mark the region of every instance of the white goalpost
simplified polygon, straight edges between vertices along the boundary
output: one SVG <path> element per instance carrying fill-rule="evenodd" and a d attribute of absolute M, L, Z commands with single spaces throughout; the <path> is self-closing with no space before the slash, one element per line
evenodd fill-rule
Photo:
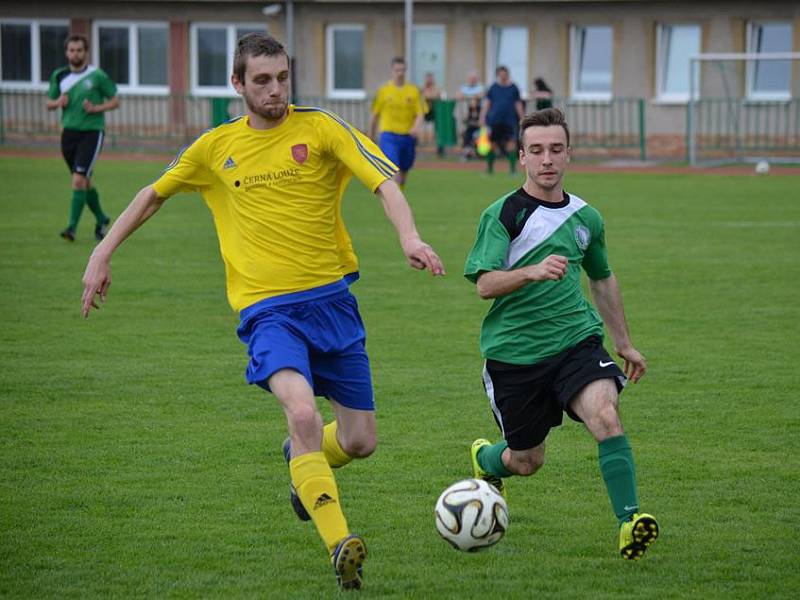
<path fill-rule="evenodd" d="M 687 105 L 687 148 L 689 163 L 693 166 L 706 166 L 738 162 L 800 163 L 800 53 L 704 53 L 690 57 L 689 99 Z"/>

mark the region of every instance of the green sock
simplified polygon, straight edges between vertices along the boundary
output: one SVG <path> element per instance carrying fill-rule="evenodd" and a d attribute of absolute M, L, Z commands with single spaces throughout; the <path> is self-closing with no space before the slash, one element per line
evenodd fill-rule
<path fill-rule="evenodd" d="M 631 515 L 639 511 L 634 461 L 630 445 L 625 434 L 607 439 L 598 444 L 600 468 L 614 512 L 620 523 L 629 519 Z"/>
<path fill-rule="evenodd" d="M 73 190 L 70 211 L 68 228 L 74 232 L 77 228 L 78 223 L 84 206 L 87 200 L 87 192 L 84 190 Z"/>
<path fill-rule="evenodd" d="M 504 451 L 508 446 L 507 442 L 504 440 L 490 446 L 484 446 L 478 451 L 477 458 L 479 466 L 486 472 L 499 477 L 510 477 L 512 474 L 505 466 L 502 460 L 502 455 Z"/>
<path fill-rule="evenodd" d="M 494 151 L 490 151 L 487 155 L 487 165 L 488 173 L 491 174 L 494 172 L 494 164 L 496 156 L 495 155 Z"/>
<path fill-rule="evenodd" d="M 510 169 L 510 173 L 515 173 L 516 168 L 517 156 L 512 152 L 507 153 Z"/>
<path fill-rule="evenodd" d="M 87 205 L 93 213 L 98 225 L 107 223 L 109 220 L 108 216 L 102 211 L 99 200 L 99 195 L 96 189 L 93 187 L 87 191 L 86 200 Z"/>

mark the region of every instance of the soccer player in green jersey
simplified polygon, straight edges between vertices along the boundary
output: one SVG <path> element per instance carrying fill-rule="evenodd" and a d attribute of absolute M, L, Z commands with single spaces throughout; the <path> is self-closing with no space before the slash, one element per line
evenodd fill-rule
<path fill-rule="evenodd" d="M 577 196 L 564 192 L 562 180 L 570 158 L 569 131 L 562 112 L 551 108 L 529 114 L 521 120 L 519 160 L 527 172 L 524 185 L 490 205 L 481 216 L 476 239 L 466 261 L 464 276 L 476 284 L 480 298 L 495 299 L 482 325 L 480 343 L 485 363 L 482 381 L 504 440 L 494 444 L 483 438 L 472 443 L 471 456 L 474 476 L 489 481 L 505 494 L 504 478 L 514 475 L 530 476 L 544 464 L 545 438 L 551 428 L 561 424 L 563 413 L 583 424 L 598 443 L 600 468 L 619 526 L 619 551 L 623 558 L 637 560 L 658 536 L 658 525 L 654 517 L 640 511 L 632 451 L 618 413 L 618 396 L 627 380 L 636 382 L 646 373 L 646 361 L 630 340 L 618 283 L 608 264 L 602 215 Z M 621 370 L 603 347 L 603 322 L 611 334 L 615 351 L 624 362 Z M 585 270 L 597 311 L 586 299 L 580 286 L 581 270 Z"/>
<path fill-rule="evenodd" d="M 119 105 L 116 86 L 106 73 L 88 62 L 88 41 L 83 35 L 73 34 L 68 37 L 64 44 L 68 65 L 57 69 L 52 73 L 46 106 L 48 110 L 62 109 L 61 119 L 63 128 L 61 139 L 62 154 L 72 175 L 72 197 L 68 226 L 60 233 L 61 237 L 69 241 L 75 240 L 77 226 L 85 204 L 89 206 L 96 219 L 95 239 L 103 240 L 110 219 L 102 210 L 97 189 L 92 185 L 91 178 L 93 169 L 102 147 L 104 136 L 104 112 L 116 109 Z"/>
<path fill-rule="evenodd" d="M 438 255 L 419 237 L 409 205 L 392 177 L 397 169 L 371 140 L 337 116 L 324 109 L 289 105 L 290 73 L 288 56 L 279 42 L 263 33 L 251 33 L 240 38 L 234 57 L 232 83 L 245 102 L 246 115 L 208 131 L 186 148 L 154 183 L 141 190 L 93 252 L 84 274 L 83 315 L 87 316 L 98 294 L 104 300 L 111 282 L 110 262 L 113 251 L 173 194 L 198 190 L 213 214 L 226 274 L 228 300 L 241 319 L 237 333 L 248 349 L 247 381 L 273 393 L 285 411 L 289 434 L 282 447 L 282 456 L 289 465 L 291 505 L 299 519 L 313 522 L 324 543 L 339 584 L 343 589 L 360 589 L 367 546 L 361 536 L 351 533 L 342 511 L 333 469 L 370 455 L 377 446 L 373 391 L 363 323 L 349 286 L 358 276 L 358 263 L 341 216 L 342 195 L 353 174 L 380 198 L 387 217 L 395 228 L 409 266 L 440 276 L 445 273 Z M 325 426 L 315 400 L 316 395 L 330 400 L 335 418 Z"/>

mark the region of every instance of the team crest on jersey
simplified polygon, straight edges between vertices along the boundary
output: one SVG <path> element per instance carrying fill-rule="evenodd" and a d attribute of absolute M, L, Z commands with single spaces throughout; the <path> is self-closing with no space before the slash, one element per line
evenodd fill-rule
<path fill-rule="evenodd" d="M 584 251 L 587 249 L 591 241 L 591 233 L 588 228 L 583 225 L 576 225 L 574 232 L 575 236 L 575 240 L 579 248 Z"/>
<path fill-rule="evenodd" d="M 236 167 L 237 166 L 235 162 L 232 157 L 233 156 L 229 156 L 223 165 L 223 169 L 231 169 Z"/>
<path fill-rule="evenodd" d="M 307 160 L 308 156 L 308 148 L 307 144 L 297 144 L 291 147 L 291 151 L 293 159 L 299 164 L 303 164 Z"/>
<path fill-rule="evenodd" d="M 93 84 L 91 80 L 91 79 L 88 78 L 84 80 L 82 84 L 84 88 L 88 90 L 93 88 Z"/>

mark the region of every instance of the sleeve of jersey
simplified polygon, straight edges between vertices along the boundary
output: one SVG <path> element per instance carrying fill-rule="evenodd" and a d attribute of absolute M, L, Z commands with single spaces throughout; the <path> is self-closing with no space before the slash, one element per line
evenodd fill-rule
<path fill-rule="evenodd" d="M 104 77 L 102 78 L 101 89 L 105 98 L 114 98 L 117 94 L 117 87 L 113 80 L 105 73 L 103 73 Z"/>
<path fill-rule="evenodd" d="M 480 221 L 475 242 L 467 257 L 464 269 L 464 277 L 475 284 L 482 273 L 503 269 L 510 240 L 507 230 L 493 214 L 484 213 Z"/>
<path fill-rule="evenodd" d="M 58 72 L 54 71 L 51 76 L 49 85 L 48 94 L 48 99 L 53 100 L 57 99 L 60 95 L 60 91 L 59 86 L 57 80 L 57 73 Z"/>
<path fill-rule="evenodd" d="M 372 103 L 371 110 L 373 114 L 379 114 L 382 108 L 382 101 L 383 93 L 382 95 L 383 88 L 380 88 L 377 92 L 375 97 Z"/>
<path fill-rule="evenodd" d="M 598 213 L 596 223 L 592 230 L 592 239 L 584 255 L 582 265 L 589 278 L 593 280 L 600 280 L 608 278 L 612 273 L 608 260 L 603 221 Z"/>
<path fill-rule="evenodd" d="M 207 167 L 205 137 L 201 137 L 188 147 L 182 150 L 152 185 L 159 197 L 167 198 L 177 193 L 195 191 L 208 187 L 211 183 L 211 174 Z"/>
<path fill-rule="evenodd" d="M 367 188 L 374 192 L 380 184 L 394 175 L 398 170 L 397 166 L 388 159 L 375 143 L 355 128 L 344 122 L 337 121 L 330 124 L 329 129 L 331 133 L 333 152 L 355 175 Z"/>

